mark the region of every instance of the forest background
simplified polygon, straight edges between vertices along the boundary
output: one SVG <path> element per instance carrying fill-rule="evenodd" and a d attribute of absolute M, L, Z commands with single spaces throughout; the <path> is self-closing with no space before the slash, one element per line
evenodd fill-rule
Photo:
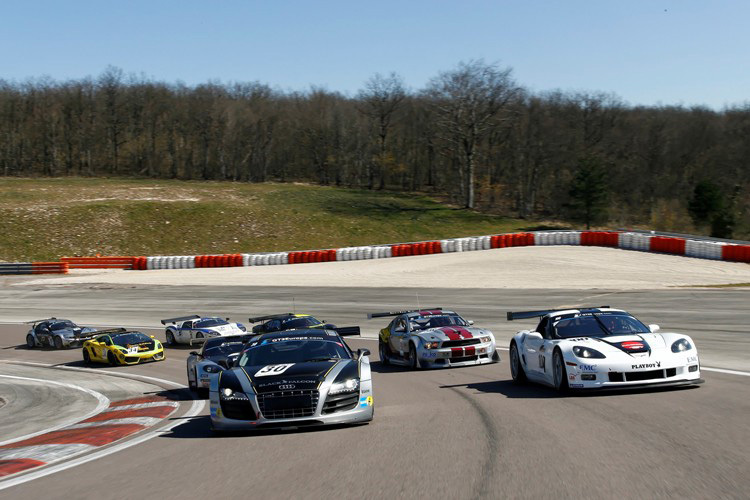
<path fill-rule="evenodd" d="M 194 86 L 156 81 L 109 67 L 98 76 L 63 82 L 45 78 L 16 82 L 0 80 L 0 175 L 8 177 L 109 177 L 233 181 L 244 183 L 297 182 L 368 190 L 426 194 L 467 209 L 525 219 L 575 221 L 588 227 L 636 227 L 744 239 L 750 239 L 750 103 L 717 111 L 704 107 L 626 105 L 615 95 L 603 92 L 531 92 L 515 80 L 511 68 L 472 59 L 436 75 L 424 88 L 412 91 L 398 74 L 374 74 L 354 97 L 316 86 L 304 91 L 281 91 L 263 83 L 207 83 Z"/>

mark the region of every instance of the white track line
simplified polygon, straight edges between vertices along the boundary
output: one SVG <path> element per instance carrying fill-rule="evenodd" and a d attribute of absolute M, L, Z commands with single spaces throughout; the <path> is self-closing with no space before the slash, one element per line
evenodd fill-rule
<path fill-rule="evenodd" d="M 147 432 L 136 438 L 111 446 L 81 457 L 56 465 L 41 467 L 38 471 L 25 474 L 0 482 L 0 490 L 8 488 L 49 475 L 101 458 L 144 442 L 160 435 L 183 423 L 185 418 L 193 418 L 202 412 L 205 406 L 205 400 L 193 400 L 190 409 L 179 419 L 157 430 Z M 159 382 L 177 388 L 187 388 L 184 385 L 170 381 L 153 377 L 131 374 L 113 374 L 107 373 L 107 375 L 119 376 L 125 378 L 134 378 Z M 58 367 L 39 363 L 22 362 L 18 364 L 27 364 L 74 371 L 101 373 L 101 370 L 71 367 Z"/>
<path fill-rule="evenodd" d="M 65 383 L 48 380 L 25 377 L 6 375 L 0 375 L 0 377 L 5 378 L 30 381 L 61 386 L 81 391 L 92 396 L 98 400 L 97 406 L 91 411 L 82 416 L 78 415 L 73 419 L 35 433 L 31 433 L 23 436 L 0 442 L 0 446 L 24 440 L 67 427 L 73 424 L 89 418 L 100 413 L 109 407 L 110 401 L 107 397 L 100 393 L 89 389 L 72 384 Z"/>

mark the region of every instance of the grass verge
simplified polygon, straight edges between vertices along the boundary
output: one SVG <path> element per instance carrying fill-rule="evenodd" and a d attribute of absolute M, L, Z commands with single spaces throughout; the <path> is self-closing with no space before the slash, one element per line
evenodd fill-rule
<path fill-rule="evenodd" d="M 0 178 L 0 260 L 13 261 L 55 260 L 61 256 L 86 255 L 169 255 L 297 250 L 413 241 L 530 230 L 539 228 L 528 221 L 478 213 L 441 204 L 430 197 L 410 194 L 333 188 L 298 184 L 259 184 L 131 179 L 69 178 L 34 179 Z"/>

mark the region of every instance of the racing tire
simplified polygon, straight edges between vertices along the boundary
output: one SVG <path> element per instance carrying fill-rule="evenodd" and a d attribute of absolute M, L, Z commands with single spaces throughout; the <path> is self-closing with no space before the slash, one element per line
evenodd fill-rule
<path fill-rule="evenodd" d="M 512 342 L 510 346 L 509 353 L 509 361 L 512 378 L 513 382 L 517 384 L 522 384 L 526 382 L 527 378 L 525 372 L 521 363 L 521 360 L 516 343 Z"/>
<path fill-rule="evenodd" d="M 175 338 L 172 332 L 167 330 L 166 335 L 166 344 L 170 346 L 175 346 L 176 344 Z"/>
<path fill-rule="evenodd" d="M 380 339 L 379 340 L 379 355 L 380 361 L 382 365 L 390 365 L 390 361 L 387 344 Z"/>
<path fill-rule="evenodd" d="M 564 360 L 560 350 L 556 349 L 553 353 L 553 380 L 555 389 L 560 392 L 563 393 L 567 392 L 568 388 L 567 372 Z"/>
<path fill-rule="evenodd" d="M 108 361 L 111 366 L 115 366 L 117 365 L 117 361 L 115 355 L 110 351 L 108 351 L 107 357 Z"/>
<path fill-rule="evenodd" d="M 62 338 L 58 336 L 55 336 L 53 341 L 55 349 L 63 349 L 64 347 L 63 345 Z"/>
<path fill-rule="evenodd" d="M 83 351 L 83 362 L 86 366 L 87 365 L 91 364 L 91 360 L 90 355 L 87 348 L 85 348 L 81 351 Z"/>
<path fill-rule="evenodd" d="M 29 333 L 26 337 L 26 342 L 27 348 L 32 349 L 35 347 L 35 341 L 32 335 L 30 334 Z"/>
<path fill-rule="evenodd" d="M 409 353 L 409 365 L 412 369 L 416 370 L 420 370 L 422 367 L 417 354 L 416 348 L 414 344 L 410 344 Z"/>

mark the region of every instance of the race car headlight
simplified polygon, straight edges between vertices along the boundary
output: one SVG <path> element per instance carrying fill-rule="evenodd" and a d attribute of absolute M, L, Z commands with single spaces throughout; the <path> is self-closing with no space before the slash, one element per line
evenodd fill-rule
<path fill-rule="evenodd" d="M 249 399 L 245 393 L 241 392 L 237 392 L 230 388 L 226 387 L 221 389 L 220 394 L 221 399 L 228 400 L 247 400 Z"/>
<path fill-rule="evenodd" d="M 580 358 L 605 358 L 606 356 L 600 352 L 594 349 L 586 347 L 580 346 L 574 346 L 573 351 L 574 355 Z"/>
<path fill-rule="evenodd" d="M 692 346 L 689 341 L 683 338 L 676 341 L 672 344 L 671 349 L 672 352 L 677 353 L 690 350 Z"/>
<path fill-rule="evenodd" d="M 491 341 L 491 337 L 487 336 L 484 336 L 480 337 L 480 342 L 482 343 L 486 343 Z"/>
<path fill-rule="evenodd" d="M 425 349 L 435 349 L 439 348 L 440 343 L 438 342 L 426 342 L 422 344 Z"/>
<path fill-rule="evenodd" d="M 359 389 L 359 379 L 352 378 L 346 380 L 342 382 L 337 382 L 332 384 L 329 390 L 329 394 L 337 394 L 341 393 L 354 392 Z"/>
<path fill-rule="evenodd" d="M 247 328 L 241 323 L 237 323 L 237 326 L 241 331 L 246 332 L 247 330 Z"/>
<path fill-rule="evenodd" d="M 218 366 L 214 365 L 208 365 L 203 367 L 203 371 L 207 373 L 217 373 L 223 370 L 222 369 L 222 368 Z"/>

